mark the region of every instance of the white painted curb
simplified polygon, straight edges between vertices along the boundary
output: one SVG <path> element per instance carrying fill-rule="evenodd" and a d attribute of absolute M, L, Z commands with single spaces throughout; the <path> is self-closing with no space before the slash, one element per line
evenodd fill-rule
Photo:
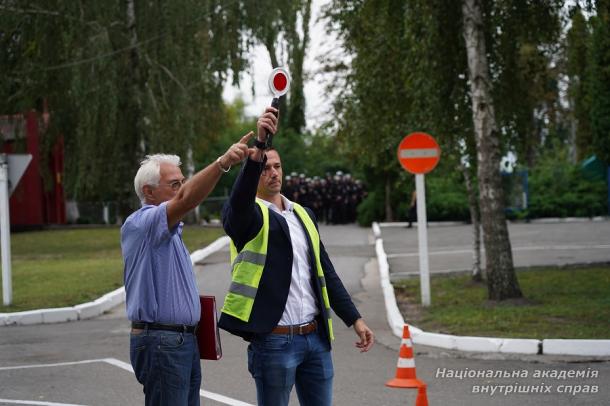
<path fill-rule="evenodd" d="M 198 262 L 202 261 L 204 259 L 208 256 L 218 251 L 228 245 L 231 239 L 227 236 L 224 236 L 219 238 L 207 246 L 202 249 L 194 251 L 190 256 L 192 264 L 194 265 Z"/>
<path fill-rule="evenodd" d="M 405 322 L 398 308 L 393 288 L 389 279 L 389 265 L 381 237 L 380 227 L 391 227 L 390 223 L 382 224 L 373 223 L 372 229 L 376 239 L 376 251 L 379 269 L 381 287 L 383 292 L 388 322 L 391 330 L 397 337 L 402 338 L 404 324 L 408 324 L 413 343 L 448 349 L 469 352 L 488 352 L 526 354 L 544 354 L 567 355 L 596 356 L 610 356 L 610 340 L 566 340 L 548 339 L 542 340 L 460 336 L 425 332 L 420 329 Z"/>
<path fill-rule="evenodd" d="M 88 319 L 96 317 L 117 306 L 125 301 L 125 288 L 121 287 L 91 302 L 85 303 L 70 307 L 43 309 L 29 311 L 9 313 L 0 313 L 0 327 L 11 325 L 28 325 L 54 323 Z M 223 236 L 204 248 L 193 252 L 190 257 L 193 264 L 201 261 L 210 255 L 220 250 L 229 244 L 229 237 Z"/>
<path fill-rule="evenodd" d="M 42 323 L 56 323 L 66 321 L 73 321 L 78 320 L 78 314 L 77 310 L 73 307 L 66 307 L 62 308 L 41 309 L 42 317 Z"/>
<path fill-rule="evenodd" d="M 26 311 L 13 313 L 2 314 L 7 316 L 5 319 L 5 325 L 26 325 L 41 324 L 43 319 L 42 318 L 42 312 L 39 310 L 34 310 L 30 311 Z"/>
<path fill-rule="evenodd" d="M 570 355 L 593 356 L 606 356 L 610 355 L 610 340 L 601 340 L 573 339 L 546 339 L 542 341 L 543 350 L 545 354 Z"/>

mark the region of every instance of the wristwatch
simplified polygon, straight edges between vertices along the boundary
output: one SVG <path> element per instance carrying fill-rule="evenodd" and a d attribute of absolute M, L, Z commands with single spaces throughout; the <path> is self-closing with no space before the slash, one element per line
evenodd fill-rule
<path fill-rule="evenodd" d="M 254 146 L 258 149 L 263 150 L 263 151 L 269 148 L 269 144 L 268 139 L 265 141 L 259 141 L 258 138 L 257 138 L 254 143 Z"/>

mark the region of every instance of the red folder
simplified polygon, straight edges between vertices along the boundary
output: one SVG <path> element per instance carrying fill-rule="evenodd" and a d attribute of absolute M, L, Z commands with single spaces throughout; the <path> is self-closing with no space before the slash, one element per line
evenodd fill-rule
<path fill-rule="evenodd" d="M 222 356 L 222 351 L 218 326 L 217 325 L 217 318 L 215 298 L 214 296 L 200 296 L 201 312 L 200 320 L 197 332 L 197 338 L 200 355 L 200 359 L 219 360 Z"/>

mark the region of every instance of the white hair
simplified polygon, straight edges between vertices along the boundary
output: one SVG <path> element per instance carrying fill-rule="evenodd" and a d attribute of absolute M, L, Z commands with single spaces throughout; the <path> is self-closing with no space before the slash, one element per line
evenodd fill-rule
<path fill-rule="evenodd" d="M 134 179 L 134 187 L 137 195 L 141 202 L 145 204 L 145 199 L 143 191 L 143 187 L 146 185 L 154 186 L 155 187 L 159 185 L 160 177 L 160 163 L 168 163 L 177 166 L 181 165 L 180 157 L 176 155 L 162 154 L 155 154 L 153 155 L 147 155 L 144 160 L 140 163 L 140 167 Z"/>

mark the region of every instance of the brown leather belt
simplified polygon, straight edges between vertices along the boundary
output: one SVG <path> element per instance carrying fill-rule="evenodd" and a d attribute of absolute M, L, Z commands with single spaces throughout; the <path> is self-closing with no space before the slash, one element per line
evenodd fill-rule
<path fill-rule="evenodd" d="M 301 325 L 296 325 L 278 326 L 273 329 L 271 333 L 274 334 L 282 334 L 301 335 L 305 335 L 314 332 L 317 328 L 317 324 L 316 320 L 309 323 Z"/>

